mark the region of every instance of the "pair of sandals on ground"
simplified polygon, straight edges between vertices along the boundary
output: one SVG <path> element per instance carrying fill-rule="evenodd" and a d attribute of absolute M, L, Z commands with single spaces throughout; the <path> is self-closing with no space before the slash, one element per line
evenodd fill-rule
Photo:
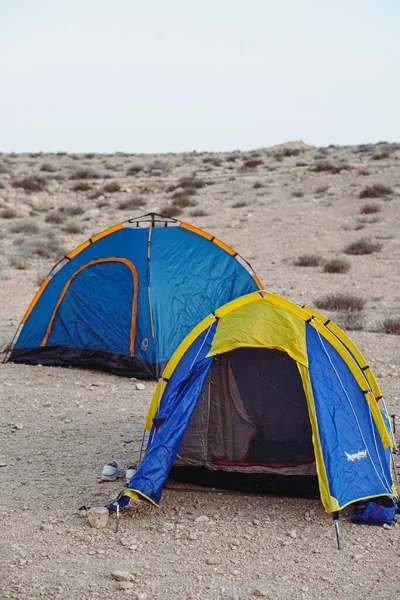
<path fill-rule="evenodd" d="M 137 468 L 136 465 L 132 464 L 128 465 L 126 469 L 116 461 L 109 461 L 103 468 L 101 477 L 102 481 L 114 481 L 121 478 L 125 477 L 126 485 L 129 485 L 130 480 L 136 472 Z"/>

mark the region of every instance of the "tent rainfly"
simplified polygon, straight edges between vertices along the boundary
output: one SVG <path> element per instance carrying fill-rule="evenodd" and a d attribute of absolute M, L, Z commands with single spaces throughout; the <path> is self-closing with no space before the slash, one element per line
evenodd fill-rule
<path fill-rule="evenodd" d="M 143 378 L 158 378 L 169 359 L 184 338 L 207 314 L 231 300 L 261 288 L 261 284 L 248 262 L 228 246 L 213 236 L 189 224 L 152 213 L 114 226 L 94 236 L 71 252 L 55 266 L 40 287 L 21 322 L 9 359 L 17 363 L 52 365 L 71 365 L 108 370 L 118 374 Z"/>
<path fill-rule="evenodd" d="M 210 314 L 184 339 L 166 367 L 156 389 L 145 425 L 145 431 L 150 432 L 146 451 L 137 471 L 115 502 L 123 507 L 130 499 L 158 506 L 164 484 L 172 467 L 183 471 L 187 466 L 201 473 L 204 469 L 220 473 L 233 472 L 237 475 L 251 473 L 274 474 L 296 487 L 297 476 L 317 478 L 322 503 L 327 513 L 334 513 L 357 501 L 381 496 L 397 496 L 392 458 L 393 439 L 387 413 L 381 412 L 381 392 L 368 364 L 348 336 L 324 316 L 305 306 L 300 306 L 274 294 L 260 291 L 234 300 Z"/>

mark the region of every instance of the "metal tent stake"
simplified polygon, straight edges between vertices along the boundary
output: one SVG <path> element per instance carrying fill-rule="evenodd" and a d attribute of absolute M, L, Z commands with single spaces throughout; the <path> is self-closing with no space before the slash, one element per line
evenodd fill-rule
<path fill-rule="evenodd" d="M 336 534 L 338 549 L 339 551 L 341 548 L 340 536 L 339 523 L 339 512 L 337 511 L 333 513 L 333 517 Z"/>

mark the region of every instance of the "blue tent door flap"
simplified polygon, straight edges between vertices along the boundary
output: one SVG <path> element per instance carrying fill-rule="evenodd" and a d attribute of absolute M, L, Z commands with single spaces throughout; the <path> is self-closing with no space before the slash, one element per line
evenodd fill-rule
<path fill-rule="evenodd" d="M 81 266 L 67 281 L 60 295 L 51 317 L 41 346 L 60 346 L 104 351 L 130 356 L 134 356 L 138 284 L 136 269 L 133 263 L 125 258 L 108 257 L 91 261 Z"/>

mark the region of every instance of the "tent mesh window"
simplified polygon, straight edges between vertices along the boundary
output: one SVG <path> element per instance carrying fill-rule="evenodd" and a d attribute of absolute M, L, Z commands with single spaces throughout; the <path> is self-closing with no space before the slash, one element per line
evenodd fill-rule
<path fill-rule="evenodd" d="M 252 473 L 265 473 L 285 475 L 315 475 L 315 463 L 311 428 L 303 386 L 296 362 L 286 352 L 261 348 L 238 348 L 215 358 L 197 405 L 182 441 L 174 466 L 204 467 L 229 471 Z"/>

